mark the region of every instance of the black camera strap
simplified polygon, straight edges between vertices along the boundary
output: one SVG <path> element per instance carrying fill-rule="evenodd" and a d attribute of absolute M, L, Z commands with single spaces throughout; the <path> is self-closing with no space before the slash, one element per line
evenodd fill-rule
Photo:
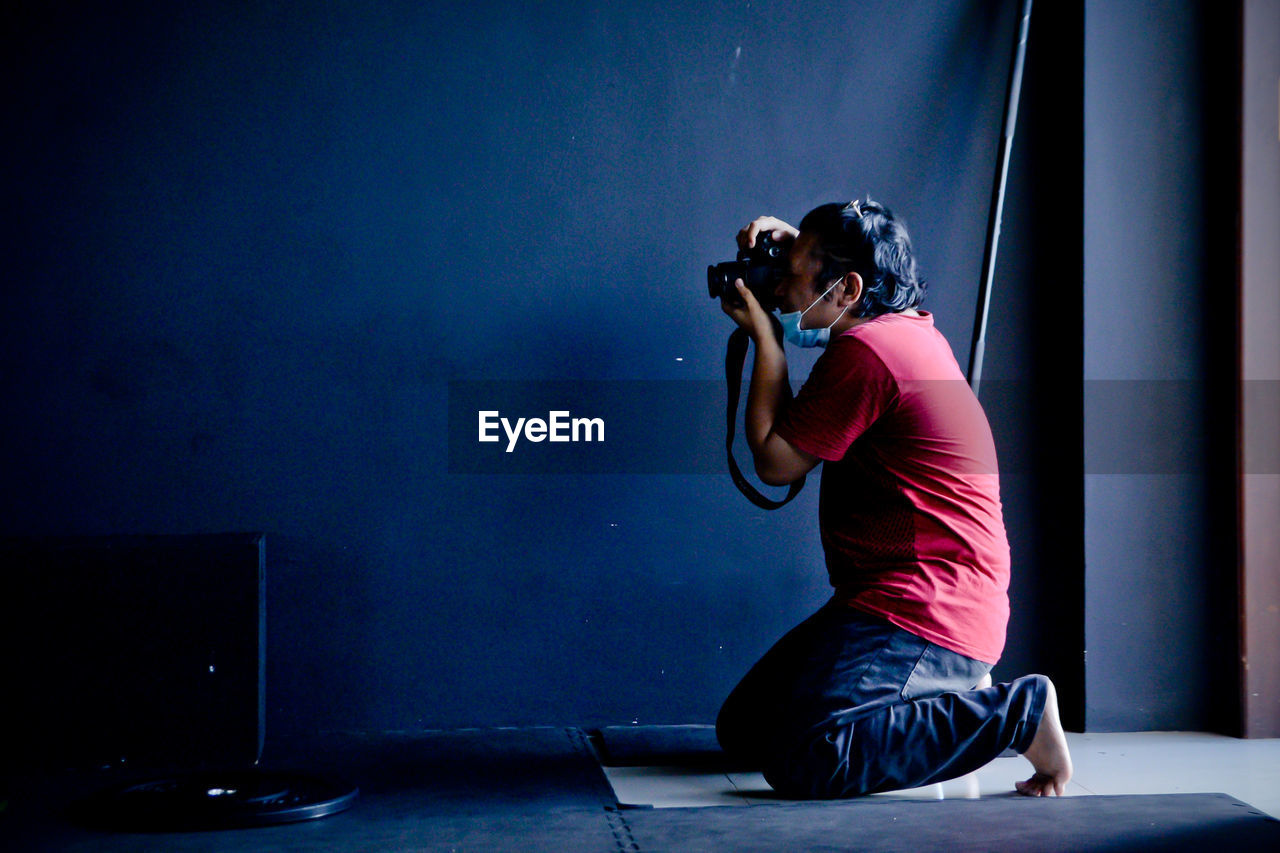
<path fill-rule="evenodd" d="M 773 500 L 760 493 L 743 475 L 734 457 L 733 448 L 736 426 L 737 411 L 743 371 L 750 338 L 744 329 L 738 327 L 730 335 L 727 348 L 725 366 L 728 389 L 726 450 L 729 470 L 734 483 L 741 493 L 756 505 L 767 510 L 778 509 L 793 499 L 802 490 L 805 480 L 804 476 L 790 484 L 788 492 L 782 500 Z M 770 315 L 775 335 L 781 340 L 781 327 L 776 317 Z M 792 399 L 789 384 L 783 391 L 787 399 Z"/>

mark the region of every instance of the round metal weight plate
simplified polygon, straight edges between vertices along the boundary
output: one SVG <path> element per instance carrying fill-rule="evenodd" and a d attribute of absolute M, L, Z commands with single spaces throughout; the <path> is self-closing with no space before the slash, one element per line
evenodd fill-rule
<path fill-rule="evenodd" d="M 94 823 L 112 828 L 139 831 L 170 831 L 262 826 L 320 818 L 348 809 L 358 796 L 358 788 L 300 773 L 252 770 L 195 772 L 175 775 L 117 787 L 92 798 L 84 804 L 84 816 Z"/>

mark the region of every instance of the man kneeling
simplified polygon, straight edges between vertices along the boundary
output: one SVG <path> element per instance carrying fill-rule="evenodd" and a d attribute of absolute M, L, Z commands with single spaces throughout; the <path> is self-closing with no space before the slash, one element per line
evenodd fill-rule
<path fill-rule="evenodd" d="M 1035 773 L 1016 788 L 1026 795 L 1061 795 L 1073 771 L 1051 681 L 1039 674 L 992 686 L 988 673 L 1003 651 L 1008 614 L 1009 551 L 1002 518 L 995 449 L 988 421 L 929 312 L 917 309 L 924 295 L 906 230 L 887 208 L 870 200 L 822 205 L 805 216 L 797 229 L 773 217 L 760 217 L 738 232 L 739 247 L 749 248 L 765 230 L 788 249 L 789 270 L 776 289 L 785 339 L 796 345 L 826 347 L 796 398 L 788 402 L 786 358 L 765 310 L 740 280 L 735 284 L 740 301 L 725 297 L 721 307 L 751 337 L 755 350 L 745 429 L 758 476 L 769 485 L 790 484 L 824 461 L 820 498 L 820 533 L 834 595 L 826 605 L 778 641 L 731 692 L 717 719 L 717 735 L 726 752 L 763 768 L 766 781 L 782 794 L 801 797 L 846 797 L 929 784 L 969 773 L 1011 747 L 1031 761 Z"/>

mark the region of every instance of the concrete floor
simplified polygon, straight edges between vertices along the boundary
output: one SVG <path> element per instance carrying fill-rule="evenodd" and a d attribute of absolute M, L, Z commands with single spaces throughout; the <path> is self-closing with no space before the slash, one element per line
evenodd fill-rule
<path fill-rule="evenodd" d="M 1071 796 L 1126 794 L 1226 793 L 1272 816 L 1280 819 L 1280 739 L 1245 740 L 1212 734 L 1189 732 L 1141 732 L 1129 733 L 1067 734 L 1075 771 L 1066 795 Z M 760 773 L 719 773 L 694 767 L 605 767 L 605 771 L 620 804 L 657 807 L 748 806 L 777 803 Z M 1014 756 L 998 758 L 972 774 L 940 784 L 871 796 L 889 799 L 968 799 L 1009 795 L 1015 782 L 1031 775 L 1026 759 Z"/>
<path fill-rule="evenodd" d="M 1023 758 L 998 758 L 974 774 L 942 785 L 852 800 L 817 803 L 777 802 L 757 772 L 728 772 L 707 726 L 660 732 L 650 753 L 624 741 L 644 732 L 626 727 L 612 734 L 616 752 L 684 762 L 682 766 L 600 766 L 599 743 L 575 728 L 485 729 L 433 732 L 335 733 L 268 752 L 268 765 L 297 767 L 360 785 L 360 799 L 351 810 L 319 820 L 254 829 L 155 832 L 115 831 L 85 825 L 69 816 L 67 805 L 131 772 L 116 768 L 48 769 L 5 779 L 0 794 L 0 850 L 51 853 L 342 853 L 367 850 L 458 851 L 665 851 L 830 849 L 829 839 L 856 826 L 861 849 L 892 850 L 946 849 L 951 853 L 1011 849 L 1082 850 L 1081 832 L 1093 832 L 1096 843 L 1131 845 L 1200 852 L 1207 848 L 1280 850 L 1280 824 L 1264 815 L 1280 816 L 1280 740 L 1250 741 L 1193 733 L 1069 735 L 1077 772 L 1068 798 L 1054 803 L 1013 796 L 1012 782 L 1028 774 Z M 1183 798 L 1125 798 L 1108 794 L 1185 794 Z M 1222 792 L 1207 798 L 1191 792 Z"/>

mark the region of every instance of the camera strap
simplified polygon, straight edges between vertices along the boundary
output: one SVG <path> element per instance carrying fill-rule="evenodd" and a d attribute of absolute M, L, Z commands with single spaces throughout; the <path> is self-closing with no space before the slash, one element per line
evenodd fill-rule
<path fill-rule="evenodd" d="M 743 371 L 750 338 L 743 328 L 737 328 L 730 334 L 726 355 L 725 367 L 728 390 L 726 450 L 729 470 L 735 486 L 754 504 L 766 510 L 778 509 L 793 499 L 802 490 L 805 480 L 803 476 L 790 484 L 788 492 L 781 500 L 770 499 L 757 490 L 742 473 L 734 457 L 733 448 L 736 426 L 737 411 Z M 770 315 L 775 335 L 781 340 L 781 327 L 776 317 Z M 788 400 L 792 397 L 789 385 L 783 389 Z"/>

